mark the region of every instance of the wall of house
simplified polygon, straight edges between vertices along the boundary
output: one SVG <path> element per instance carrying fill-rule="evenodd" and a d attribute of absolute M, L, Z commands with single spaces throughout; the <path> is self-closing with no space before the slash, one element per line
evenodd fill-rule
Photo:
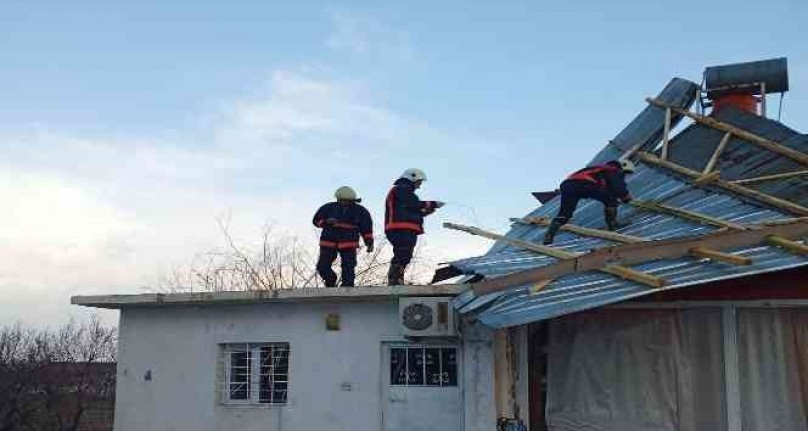
<path fill-rule="evenodd" d="M 121 311 L 115 429 L 119 431 L 161 430 L 169 431 L 258 430 L 265 431 L 300 430 L 359 431 L 382 430 L 383 393 L 381 375 L 390 365 L 382 363 L 382 342 L 400 340 L 396 301 L 341 303 L 271 303 L 236 305 L 182 306 L 125 309 Z M 226 405 L 219 401 L 220 361 L 219 344 L 242 342 L 290 342 L 290 385 L 288 406 L 255 405 L 243 406 Z M 494 430 L 492 357 L 490 332 L 484 329 L 467 330 L 461 348 L 464 407 L 463 419 L 466 431 Z M 340 314 L 342 328 L 338 331 L 326 331 L 324 320 L 328 313 Z"/>

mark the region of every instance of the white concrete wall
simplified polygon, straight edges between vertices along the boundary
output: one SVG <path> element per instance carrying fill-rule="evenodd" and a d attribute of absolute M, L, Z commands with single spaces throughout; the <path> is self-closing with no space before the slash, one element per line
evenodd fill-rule
<path fill-rule="evenodd" d="M 480 325 L 462 328 L 462 337 L 464 365 L 464 425 L 465 431 L 490 431 L 496 429 L 496 412 L 494 378 L 494 360 L 493 331 Z"/>
<path fill-rule="evenodd" d="M 227 431 L 234 430 L 255 431 L 309 430 L 350 431 L 381 430 L 382 393 L 381 386 L 381 342 L 400 340 L 396 300 L 385 302 L 363 302 L 326 304 L 304 303 L 191 306 L 124 309 L 121 314 L 115 429 L 119 431 Z M 217 388 L 219 344 L 238 342 L 268 342 L 281 341 L 290 343 L 290 381 L 289 404 L 285 406 L 234 406 L 219 404 Z M 464 395 L 466 431 L 494 430 L 491 351 L 489 333 L 483 330 L 462 343 Z M 341 317 L 341 331 L 326 331 L 324 320 L 327 313 L 338 313 Z M 342 390 L 343 383 L 351 383 L 351 391 Z"/>

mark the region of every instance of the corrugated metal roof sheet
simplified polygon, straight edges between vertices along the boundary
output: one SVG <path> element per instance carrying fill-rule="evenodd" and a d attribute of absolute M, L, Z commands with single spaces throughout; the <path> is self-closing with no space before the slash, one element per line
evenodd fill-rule
<path fill-rule="evenodd" d="M 504 327 L 540 320 L 604 305 L 660 291 L 722 279 L 789 268 L 808 264 L 808 259 L 768 246 L 726 251 L 754 258 L 752 266 L 737 266 L 694 258 L 671 259 L 646 262 L 632 268 L 665 278 L 668 284 L 663 288 L 652 288 L 598 272 L 574 273 L 556 280 L 537 293 L 531 294 L 528 286 L 519 286 L 478 298 L 468 291 L 454 299 L 460 313 L 475 313 L 484 324 L 494 327 Z M 791 217 L 792 215 L 712 187 L 694 187 L 683 179 L 660 168 L 643 165 L 627 180 L 635 199 L 658 202 L 733 222 L 746 224 Z M 731 179 L 754 177 L 798 169 L 798 165 L 790 160 L 744 142 L 737 141 L 728 146 L 718 165 L 724 177 Z M 486 255 L 457 261 L 451 264 L 469 274 L 479 274 L 491 278 L 547 265 L 557 260 L 518 248 L 499 241 Z M 631 223 L 618 232 L 653 239 L 664 239 L 705 234 L 715 231 L 716 227 L 622 205 L 619 216 Z M 697 170 L 702 170 L 724 133 L 699 124 L 692 124 L 671 140 L 670 159 Z M 796 149 L 808 151 L 808 138 L 775 121 L 727 108 L 717 115 L 718 119 Z M 804 178 L 758 184 L 757 189 L 803 204 L 808 198 L 808 184 Z M 556 236 L 555 247 L 576 252 L 585 252 L 612 243 L 606 240 L 586 237 L 562 231 Z M 602 204 L 589 200 L 582 200 L 572 223 L 591 228 L 604 229 Z M 536 225 L 514 224 L 506 237 L 540 243 L 546 228 Z M 625 142 L 643 142 L 643 148 L 649 150 L 657 145 L 662 134 L 648 133 L 648 128 L 635 128 L 642 131 L 636 140 L 624 135 Z M 529 216 L 554 217 L 560 201 L 557 197 L 533 212 Z M 594 159 L 600 161 L 619 158 L 620 152 L 611 144 Z M 650 115 L 647 109 L 639 116 L 661 128 L 662 117 Z M 686 85 L 672 83 L 663 91 L 691 91 Z M 644 136 L 648 141 L 639 141 Z"/>
<path fill-rule="evenodd" d="M 661 140 L 663 132 L 662 124 L 665 114 L 664 110 L 653 106 L 647 106 L 619 133 L 611 140 L 609 145 L 601 151 L 590 161 L 589 165 L 601 163 L 616 159 L 639 143 L 644 144 L 640 147 L 645 149 Z M 657 96 L 656 99 L 664 103 L 684 109 L 689 108 L 695 100 L 699 86 L 689 81 L 674 77 Z M 682 117 L 674 114 L 671 119 L 672 128 L 676 126 Z"/>

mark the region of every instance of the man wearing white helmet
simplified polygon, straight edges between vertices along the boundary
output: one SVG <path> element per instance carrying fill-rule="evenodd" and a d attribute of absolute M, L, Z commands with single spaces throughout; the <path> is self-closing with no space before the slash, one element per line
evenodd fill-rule
<path fill-rule="evenodd" d="M 585 198 L 598 200 L 604 204 L 604 216 L 606 224 L 609 230 L 615 230 L 622 226 L 617 220 L 617 213 L 618 201 L 629 202 L 632 198 L 628 190 L 625 180 L 625 175 L 633 173 L 635 169 L 634 164 L 628 160 L 621 161 L 611 161 L 604 164 L 584 168 L 570 175 L 560 184 L 561 202 L 559 211 L 546 232 L 543 241 L 545 245 L 552 243 L 558 230 L 571 219 L 577 207 L 579 200 Z"/>
<path fill-rule="evenodd" d="M 373 252 L 374 242 L 372 227 L 372 221 L 369 211 L 359 204 L 360 200 L 352 188 L 344 186 L 337 189 L 335 193 L 336 202 L 327 203 L 318 209 L 313 219 L 314 225 L 322 229 L 320 240 L 320 253 L 317 265 L 317 271 L 323 279 L 325 286 L 332 287 L 336 286 L 337 276 L 331 267 L 339 254 L 341 262 L 341 286 L 354 286 L 355 272 L 360 234 L 363 239 L 368 253 Z"/>
<path fill-rule="evenodd" d="M 417 240 L 417 236 L 423 233 L 423 221 L 424 217 L 431 214 L 438 208 L 442 207 L 445 203 L 438 201 L 423 201 L 414 193 L 426 180 L 426 174 L 420 169 L 412 168 L 404 171 L 400 177 L 395 182 L 388 194 L 385 203 L 385 230 L 386 236 L 393 248 L 394 255 L 388 273 L 388 285 L 403 285 L 404 274 L 407 266 L 410 263 Z"/>

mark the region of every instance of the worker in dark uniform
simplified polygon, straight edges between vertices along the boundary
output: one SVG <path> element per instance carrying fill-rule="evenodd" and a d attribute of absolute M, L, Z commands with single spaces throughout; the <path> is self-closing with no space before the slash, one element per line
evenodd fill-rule
<path fill-rule="evenodd" d="M 632 199 L 625 181 L 625 175 L 635 172 L 635 165 L 629 160 L 611 161 L 604 164 L 588 167 L 575 172 L 560 184 L 561 202 L 559 211 L 546 232 L 543 241 L 545 245 L 552 243 L 558 230 L 571 219 L 580 199 L 594 199 L 604 203 L 604 216 L 606 224 L 609 230 L 615 230 L 622 226 L 617 220 L 617 213 L 618 201 L 628 202 Z"/>
<path fill-rule="evenodd" d="M 316 269 L 327 287 L 336 287 L 337 277 L 331 266 L 339 254 L 341 262 L 341 286 L 354 286 L 355 272 L 360 234 L 364 242 L 368 253 L 372 252 L 374 247 L 374 241 L 372 229 L 372 219 L 367 209 L 360 205 L 361 200 L 352 188 L 344 186 L 336 190 L 335 194 L 336 202 L 327 203 L 318 209 L 313 219 L 314 225 L 322 229 L 320 240 L 320 253 Z"/>
<path fill-rule="evenodd" d="M 423 226 L 424 217 L 431 214 L 438 208 L 442 207 L 445 203 L 438 201 L 421 201 L 415 192 L 426 179 L 425 173 L 419 169 L 412 168 L 406 170 L 395 182 L 388 194 L 385 203 L 385 230 L 386 236 L 393 248 L 394 255 L 391 262 L 388 274 L 388 284 L 392 286 L 403 284 L 405 270 L 412 258 L 418 235 L 424 233 Z"/>

